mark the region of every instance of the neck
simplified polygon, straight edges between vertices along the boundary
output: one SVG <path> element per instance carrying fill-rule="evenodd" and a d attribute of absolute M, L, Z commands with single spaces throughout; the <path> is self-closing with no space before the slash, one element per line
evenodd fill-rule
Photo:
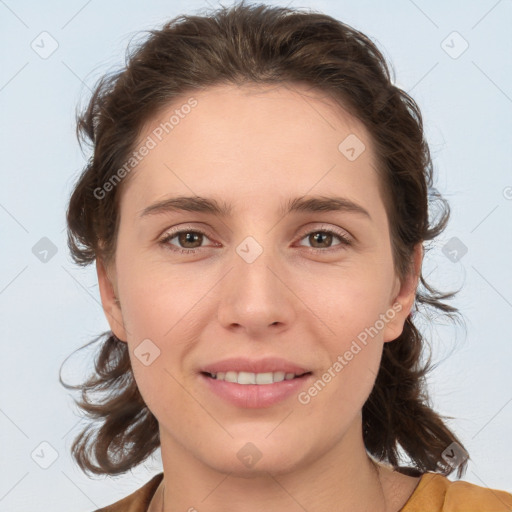
<path fill-rule="evenodd" d="M 319 457 L 298 463 L 294 470 L 285 472 L 262 471 L 253 477 L 244 477 L 231 472 L 218 471 L 200 461 L 170 437 L 161 432 L 161 447 L 164 470 L 164 480 L 149 510 L 153 512 L 197 511 L 214 512 L 257 512 L 264 508 L 266 512 L 314 510 L 320 512 L 335 510 L 339 512 L 386 511 L 386 500 L 380 476 L 382 470 L 368 456 L 365 451 L 360 428 L 351 427 L 342 440 Z"/>

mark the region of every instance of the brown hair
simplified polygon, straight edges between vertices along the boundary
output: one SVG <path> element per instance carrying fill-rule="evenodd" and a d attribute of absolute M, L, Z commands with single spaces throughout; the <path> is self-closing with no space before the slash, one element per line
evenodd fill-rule
<path fill-rule="evenodd" d="M 413 99 L 392 83 L 387 63 L 378 48 L 363 34 L 327 15 L 264 5 L 246 5 L 242 3 L 229 8 L 224 7 L 203 15 L 182 15 L 168 22 L 159 30 L 153 30 L 128 56 L 126 67 L 99 80 L 85 111 L 79 116 L 77 130 L 80 140 L 91 143 L 93 152 L 72 193 L 67 214 L 69 246 L 75 263 L 86 266 L 99 257 L 108 263 L 114 255 L 119 218 L 118 209 L 123 182 L 99 199 L 97 192 L 131 156 L 143 125 L 157 112 L 179 96 L 222 83 L 290 84 L 299 82 L 326 93 L 363 122 L 371 135 L 383 184 L 395 267 L 401 279 L 412 270 L 412 253 L 416 244 L 434 239 L 444 228 L 450 215 L 446 201 L 432 188 L 432 164 L 428 147 L 424 139 L 421 113 Z M 369 454 L 398 468 L 402 449 L 414 468 L 421 472 L 432 471 L 450 474 L 456 468 L 443 460 L 442 453 L 453 441 L 462 445 L 429 404 L 425 376 L 431 369 L 431 359 L 421 365 L 424 340 L 409 314 L 402 333 L 395 341 L 385 344 L 379 372 L 373 389 L 362 410 L 364 443 Z M 95 360 L 95 374 L 77 387 L 60 382 L 68 388 L 81 390 L 80 406 L 93 421 L 76 438 L 72 447 L 73 456 L 84 471 L 99 474 L 118 474 L 128 471 L 151 455 L 160 444 L 157 420 L 145 405 L 134 380 L 126 344 L 107 331 L 93 341 L 104 338 Z M 443 294 L 429 286 L 421 274 L 415 305 L 436 308 L 454 319 L 458 310 L 442 301 L 453 297 L 454 292 Z M 429 218 L 429 205 L 434 200 L 441 213 L 436 222 Z M 465 461 L 457 466 L 459 478 L 468 465 Z M 102 399 L 94 398 L 95 393 L 103 393 Z"/>

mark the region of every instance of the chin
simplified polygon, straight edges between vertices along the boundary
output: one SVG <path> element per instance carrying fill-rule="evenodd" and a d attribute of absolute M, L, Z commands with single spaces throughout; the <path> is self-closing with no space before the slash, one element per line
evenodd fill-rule
<path fill-rule="evenodd" d="M 285 474 L 291 472 L 305 462 L 306 455 L 303 444 L 284 446 L 264 438 L 260 441 L 254 438 L 251 442 L 249 435 L 242 440 L 234 439 L 229 446 L 220 446 L 217 451 L 211 449 L 202 457 L 198 454 L 205 464 L 217 471 L 241 478 L 254 478 L 271 475 Z"/>

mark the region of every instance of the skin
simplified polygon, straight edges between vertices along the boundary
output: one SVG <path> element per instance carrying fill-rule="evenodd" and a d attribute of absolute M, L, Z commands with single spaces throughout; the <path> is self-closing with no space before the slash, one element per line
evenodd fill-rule
<path fill-rule="evenodd" d="M 193 94 L 199 104 L 142 160 L 124 185 L 120 206 L 120 223 L 115 257 L 108 266 L 98 259 L 97 267 L 102 303 L 113 333 L 128 344 L 135 378 L 144 400 L 159 422 L 164 479 L 149 509 L 160 512 L 165 495 L 165 511 L 266 511 L 394 511 L 406 502 L 419 480 L 402 475 L 381 464 L 376 466 L 365 452 L 362 435 L 361 410 L 373 387 L 384 344 L 396 340 L 413 305 L 422 255 L 421 245 L 414 252 L 411 273 L 401 281 L 394 271 L 388 222 L 372 144 L 365 126 L 322 94 L 295 83 L 276 86 L 220 85 Z M 201 365 L 234 356 L 252 357 L 279 356 L 311 370 L 318 379 L 360 334 L 396 304 L 402 309 L 306 406 L 294 396 L 274 406 L 260 409 L 239 409 L 211 393 L 197 375 Z M 141 211 L 159 200 L 178 195 L 199 195 L 231 204 L 232 214 L 224 218 L 201 212 L 172 211 L 140 217 Z M 371 218 L 348 211 L 279 214 L 279 208 L 287 199 L 305 196 L 344 196 L 367 210 Z M 349 134 L 355 134 L 367 147 L 354 161 L 349 161 L 337 148 Z M 151 339 L 161 354 L 147 367 L 133 353 L 143 339 Z M 250 235 L 264 250 L 254 262 L 248 264 L 235 250 Z M 141 142 L 187 100 L 188 96 L 153 117 L 141 133 Z M 236 453 L 250 441 L 263 455 L 250 469 L 241 463 Z M 175 237 L 164 244 L 159 242 L 173 227 L 206 234 L 186 243 Z M 338 229 L 353 242 L 347 247 L 336 236 L 315 242 L 314 234 L 326 228 Z M 181 254 L 170 249 L 196 248 L 195 254 Z"/>

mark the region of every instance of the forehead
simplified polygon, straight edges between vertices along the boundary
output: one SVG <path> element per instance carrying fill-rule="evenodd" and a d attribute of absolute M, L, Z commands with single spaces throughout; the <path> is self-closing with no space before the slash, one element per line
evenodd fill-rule
<path fill-rule="evenodd" d="M 301 84 L 275 85 L 219 85 L 182 95 L 152 117 L 143 128 L 138 142 L 139 146 L 149 143 L 152 147 L 137 165 L 126 186 L 129 194 L 133 194 L 139 206 L 172 192 L 179 194 L 226 197 L 231 189 L 236 194 L 242 208 L 248 199 L 265 200 L 270 194 L 279 199 L 280 195 L 304 195 L 309 192 L 322 194 L 341 186 L 349 195 L 359 189 L 359 195 L 366 196 L 369 202 L 375 199 L 377 180 L 375 161 L 371 141 L 365 126 L 325 93 Z"/>

